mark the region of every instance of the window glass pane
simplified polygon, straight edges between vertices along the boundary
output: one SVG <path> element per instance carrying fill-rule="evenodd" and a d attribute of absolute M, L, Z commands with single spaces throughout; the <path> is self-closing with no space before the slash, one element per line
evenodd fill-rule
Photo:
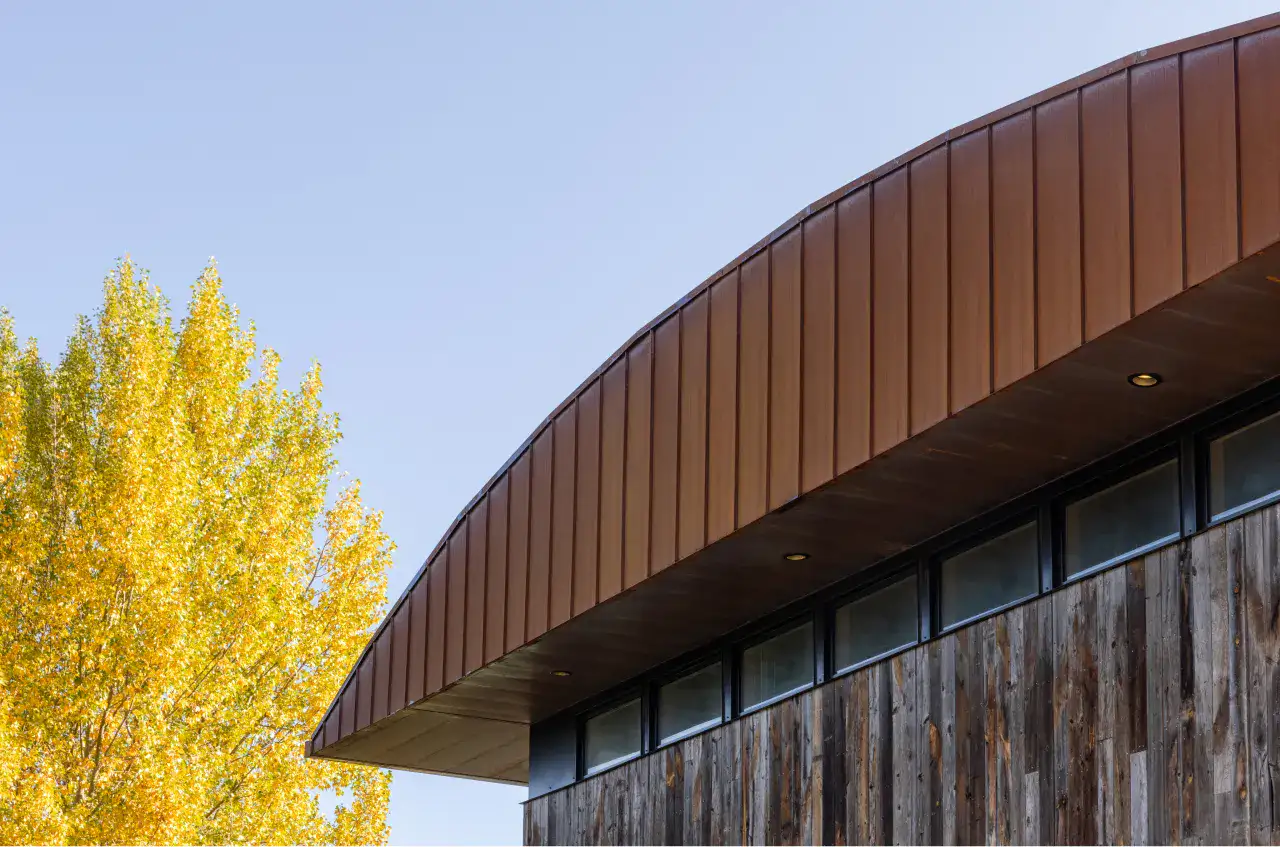
<path fill-rule="evenodd" d="M 1210 501 L 1212 517 L 1216 518 L 1232 510 L 1243 508 L 1268 497 L 1280 490 L 1280 413 L 1264 419 L 1214 441 L 1210 444 Z"/>
<path fill-rule="evenodd" d="M 1065 510 L 1065 568 L 1068 577 L 1093 567 L 1122 558 L 1140 548 L 1177 537 L 1180 528 L 1178 466 L 1176 461 L 1170 461 L 1157 467 L 1138 474 L 1112 487 L 1070 504 Z"/>
<path fill-rule="evenodd" d="M 941 568 L 941 602 L 942 626 L 947 627 L 978 616 L 985 612 L 1033 595 L 1038 591 L 1038 551 L 1036 523 L 1032 522 L 943 561 Z"/>
<path fill-rule="evenodd" d="M 919 630 L 916 579 L 915 574 L 906 577 L 839 607 L 835 615 L 835 664 L 838 671 L 917 641 Z"/>
<path fill-rule="evenodd" d="M 587 773 L 591 774 L 638 755 L 641 748 L 641 701 L 637 698 L 587 720 L 585 727 L 585 764 Z"/>
<path fill-rule="evenodd" d="M 660 742 L 664 744 L 685 733 L 717 724 L 722 719 L 723 703 L 723 687 L 720 663 L 716 663 L 692 673 L 661 687 L 658 696 L 658 727 Z"/>
<path fill-rule="evenodd" d="M 814 666 L 812 622 L 806 622 L 743 651 L 741 676 L 743 708 L 747 708 L 813 683 Z"/>

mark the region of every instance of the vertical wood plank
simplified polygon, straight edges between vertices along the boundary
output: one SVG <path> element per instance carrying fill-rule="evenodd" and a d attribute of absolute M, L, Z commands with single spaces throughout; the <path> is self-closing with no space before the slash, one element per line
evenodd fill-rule
<path fill-rule="evenodd" d="M 942 420 L 948 415 L 949 396 L 948 359 L 950 298 L 948 272 L 948 166 L 947 149 L 942 147 L 911 163 L 910 182 L 910 213 L 911 223 L 910 246 L 910 433 L 915 434 Z"/>
<path fill-rule="evenodd" d="M 825 702 L 816 690 L 805 696 L 801 704 L 803 708 L 805 721 L 800 754 L 800 785 L 802 820 L 797 843 L 806 844 L 820 843 L 825 825 L 823 797 L 828 789 L 825 782 L 825 746 L 823 736 Z"/>
<path fill-rule="evenodd" d="M 1122 71 L 1084 88 L 1081 95 L 1084 229 L 1085 340 L 1092 340 L 1128 319 L 1131 315 L 1130 210 L 1128 83 L 1127 71 Z"/>
<path fill-rule="evenodd" d="M 714 788 L 711 829 L 712 835 L 710 843 L 725 845 L 741 844 L 745 842 L 742 799 L 744 784 L 740 778 L 743 755 L 740 720 L 716 729 L 711 736 L 715 745 L 716 777 Z"/>
<path fill-rule="evenodd" d="M 466 631 L 467 535 L 467 520 L 457 525 L 447 544 L 447 555 L 443 561 L 446 576 L 448 603 L 446 617 L 444 681 L 446 685 L 458 679 L 463 675 Z"/>
<path fill-rule="evenodd" d="M 681 844 L 712 844 L 712 819 L 713 789 L 715 777 L 714 764 L 714 749 L 711 744 L 709 734 L 691 738 L 684 746 L 685 773 L 684 778 L 684 828 Z"/>
<path fill-rule="evenodd" d="M 872 674 L 869 670 L 865 673 L 855 674 L 850 681 L 847 709 L 848 720 L 845 757 L 847 771 L 846 782 L 849 792 L 846 811 L 846 844 L 866 844 L 871 842 L 870 809 L 870 796 L 873 782 L 871 775 L 870 716 L 869 683 Z"/>
<path fill-rule="evenodd" d="M 484 663 L 485 615 L 487 580 L 487 543 L 489 502 L 485 497 L 475 504 L 467 518 L 468 544 L 464 657 L 463 673 L 469 673 L 477 669 Z"/>
<path fill-rule="evenodd" d="M 485 626 L 484 647 L 484 661 L 488 663 L 497 660 L 504 652 L 507 595 L 508 589 L 507 554 L 509 474 L 504 474 L 492 487 L 488 496 L 489 508 L 488 523 Z"/>
<path fill-rule="evenodd" d="M 598 595 L 599 602 L 603 602 L 621 591 L 623 582 L 623 514 L 624 504 L 626 409 L 627 372 L 625 358 L 618 361 L 607 370 L 602 379 L 599 558 Z"/>
<path fill-rule="evenodd" d="M 987 732 L 984 741 L 986 764 L 986 784 L 982 795 L 986 802 L 986 843 L 1009 843 L 1008 821 L 1009 793 L 1007 759 L 1007 728 L 1003 725 L 1002 694 L 1007 678 L 1003 657 L 1002 641 L 1007 643 L 1004 617 L 996 617 L 979 624 L 983 637 L 984 709 Z"/>
<path fill-rule="evenodd" d="M 656 842 L 662 844 L 683 844 L 684 821 L 685 765 L 683 753 L 686 745 L 676 744 L 658 752 L 654 757 L 654 764 L 659 770 L 660 781 L 654 796 L 659 799 L 662 812 L 658 817 L 661 840 Z"/>
<path fill-rule="evenodd" d="M 890 708 L 892 727 L 892 743 L 889 754 L 892 759 L 892 790 L 893 802 L 890 806 L 893 840 L 897 843 L 919 843 L 913 832 L 917 781 L 914 741 L 916 736 L 915 729 L 916 672 L 915 651 L 908 651 L 892 658 L 887 664 L 890 689 Z"/>
<path fill-rule="evenodd" d="M 1218 834 L 1226 843 L 1246 843 L 1249 830 L 1248 785 L 1248 764 L 1246 716 L 1248 707 L 1245 659 L 1243 591 L 1246 552 L 1245 521 L 1237 520 L 1227 526 L 1226 568 L 1215 574 L 1215 587 L 1222 599 L 1215 604 L 1220 624 L 1215 635 L 1221 645 L 1215 656 L 1215 679 L 1220 681 L 1215 691 L 1219 725 L 1225 712 L 1225 728 L 1215 724 L 1215 738 L 1220 740 L 1215 756 L 1215 789 L 1220 799 L 1218 806 Z"/>
<path fill-rule="evenodd" d="M 1037 107 L 1035 124 L 1036 200 L 1037 237 L 1036 253 L 1037 363 L 1043 365 L 1080 346 L 1082 337 L 1082 296 L 1079 115 L 1079 92 L 1071 92 Z"/>
<path fill-rule="evenodd" d="M 651 468 L 652 352 L 652 335 L 636 341 L 628 354 L 625 494 L 624 504 L 624 588 L 630 588 L 648 576 L 649 562 Z"/>
<path fill-rule="evenodd" d="M 1207 636 L 1208 632 L 1207 569 L 1195 567 L 1195 561 L 1206 559 L 1208 536 L 1202 533 L 1186 545 L 1179 563 L 1180 579 L 1180 641 L 1182 715 L 1180 744 L 1181 828 L 1180 836 L 1183 841 L 1199 841 L 1207 834 L 1203 830 L 1204 822 L 1213 818 L 1211 787 L 1212 776 L 1203 739 L 1205 733 L 1200 724 L 1209 718 L 1209 665 Z"/>
<path fill-rule="evenodd" d="M 426 664 L 428 620 L 428 591 L 429 573 L 424 571 L 420 576 L 412 591 L 408 659 L 408 667 L 406 689 L 407 703 L 413 704 L 422 698 L 425 692 Z"/>
<path fill-rule="evenodd" d="M 801 475 L 801 491 L 810 491 L 832 478 L 835 464 L 836 367 L 836 209 L 829 206 L 804 222 L 803 243 L 803 329 Z"/>
<path fill-rule="evenodd" d="M 1024 620 L 1035 622 L 1025 627 L 1028 647 L 1028 668 L 1034 667 L 1035 682 L 1033 688 L 1034 703 L 1029 711 L 1028 720 L 1035 728 L 1034 748 L 1028 751 L 1035 761 L 1028 760 L 1027 769 L 1037 772 L 1036 786 L 1040 795 L 1033 805 L 1038 815 L 1038 830 L 1029 836 L 1039 843 L 1045 844 L 1054 843 L 1057 801 L 1054 776 L 1057 768 L 1053 733 L 1055 716 L 1060 710 L 1055 695 L 1056 678 L 1054 673 L 1056 649 L 1053 602 L 1047 599 L 1035 606 L 1035 614 L 1028 614 Z"/>
<path fill-rule="evenodd" d="M 1249 255 L 1280 239 L 1280 145 L 1275 144 L 1280 135 L 1280 109 L 1275 108 L 1280 96 L 1280 29 L 1274 28 L 1238 39 L 1237 48 L 1237 71 L 1238 77 L 1241 235 L 1244 255 Z"/>
<path fill-rule="evenodd" d="M 706 544 L 707 476 L 709 335 L 709 293 L 704 293 L 693 299 L 683 310 L 681 321 L 681 338 L 679 480 L 678 556 L 682 558 L 692 554 Z"/>
<path fill-rule="evenodd" d="M 675 562 L 677 538 L 680 389 L 680 318 L 674 315 L 655 330 L 651 515 L 650 574 L 658 573 Z"/>
<path fill-rule="evenodd" d="M 1271 581 L 1266 555 L 1274 553 L 1267 530 L 1272 508 L 1243 517 L 1243 555 L 1240 579 L 1240 610 L 1242 634 L 1244 722 L 1247 739 L 1245 744 L 1246 770 L 1245 792 L 1248 817 L 1247 839 L 1250 844 L 1270 842 L 1271 809 L 1268 737 L 1267 695 L 1263 685 L 1269 663 L 1268 658 L 1275 655 L 1266 607 L 1267 594 L 1265 586 Z M 1244 75 L 1242 70 L 1241 85 L 1243 95 Z M 1245 57 L 1242 43 L 1241 61 Z"/>
<path fill-rule="evenodd" d="M 957 694 L 957 636 L 943 639 L 936 643 L 940 645 L 939 668 L 939 687 L 941 694 L 941 709 L 940 716 L 942 755 L 940 779 L 940 790 L 942 830 L 934 843 L 948 845 L 956 844 L 958 827 L 957 812 L 958 807 L 957 788 L 959 752 Z"/>
<path fill-rule="evenodd" d="M 1169 652 L 1165 626 L 1164 606 L 1169 555 L 1168 550 L 1148 555 L 1144 561 L 1145 605 L 1146 632 L 1145 636 L 1147 660 L 1151 669 L 1146 678 L 1146 712 L 1145 719 L 1147 735 L 1146 756 L 1147 797 L 1146 802 L 1147 836 L 1149 843 L 1171 843 L 1171 818 L 1168 813 L 1170 793 L 1176 791 L 1176 783 L 1169 785 L 1166 774 L 1169 760 L 1167 741 L 1165 707 L 1170 687 L 1177 682 L 1168 678 L 1167 656 Z"/>
<path fill-rule="evenodd" d="M 867 460 L 871 454 L 871 417 L 873 400 L 871 390 L 871 299 L 872 293 L 871 248 L 871 188 L 864 188 L 843 199 L 837 206 L 836 243 L 836 316 L 836 474 L 843 473 Z"/>
<path fill-rule="evenodd" d="M 1023 828 L 1026 750 L 1027 739 L 1023 704 L 1029 696 L 1028 680 L 1023 675 L 1024 666 L 1025 632 L 1024 619 L 1029 607 L 1010 609 L 997 620 L 997 647 L 1002 687 L 999 708 L 998 724 L 1002 741 L 1002 759 L 1001 772 L 1006 782 L 1004 793 L 1006 808 L 1002 809 L 999 817 L 1003 829 L 1011 843 L 1028 843 L 1031 839 Z"/>
<path fill-rule="evenodd" d="M 1107 571 L 1095 579 L 1097 611 L 1094 647 L 1098 670 L 1097 728 L 1095 736 L 1099 744 L 1097 783 L 1098 787 L 1098 836 L 1101 841 L 1116 843 L 1126 838 L 1130 829 L 1128 817 L 1130 792 L 1128 766 L 1131 749 L 1129 733 L 1130 687 L 1126 576 L 1128 568 Z"/>
<path fill-rule="evenodd" d="M 1128 706 L 1129 752 L 1146 749 L 1149 743 L 1148 720 L 1148 658 L 1146 580 L 1147 564 L 1144 558 L 1126 567 L 1124 573 L 1125 611 L 1128 650 L 1126 671 L 1123 683 L 1128 689 L 1127 702 Z"/>
<path fill-rule="evenodd" d="M 1194 667 L 1190 629 L 1190 542 L 1183 542 L 1171 556 L 1166 571 L 1163 609 L 1166 643 L 1166 674 L 1175 685 L 1169 685 L 1164 712 L 1169 741 L 1166 783 L 1169 787 L 1170 843 L 1182 843 L 1190 832 L 1189 822 L 1194 806 L 1190 779 L 1194 773 L 1192 761 L 1194 754 L 1193 720 L 1194 716 Z"/>
<path fill-rule="evenodd" d="M 738 388 L 738 476 L 737 527 L 745 526 L 763 515 L 766 510 L 768 481 L 769 345 L 769 260 L 767 251 L 747 261 L 741 268 L 740 334 Z"/>
<path fill-rule="evenodd" d="M 868 672 L 867 696 L 869 705 L 867 727 L 867 800 L 866 823 L 868 838 L 862 843 L 887 843 L 894 840 L 893 823 L 894 802 L 892 697 L 891 692 L 892 670 L 886 662 L 871 666 Z"/>
<path fill-rule="evenodd" d="M 1131 132 L 1134 313 L 1140 313 L 1183 290 L 1182 169 L 1179 56 L 1173 57 L 1140 65 L 1130 70 L 1130 124 Z"/>
<path fill-rule="evenodd" d="M 1056 705 L 1052 715 L 1051 738 L 1053 749 L 1054 770 L 1052 774 L 1042 774 L 1042 780 L 1051 779 L 1054 787 L 1054 801 L 1052 806 L 1051 843 L 1062 844 L 1071 843 L 1068 824 L 1070 795 L 1069 776 L 1073 753 L 1070 742 L 1070 729 L 1072 725 L 1071 705 L 1077 678 L 1072 672 L 1072 656 L 1076 648 L 1072 624 L 1079 601 L 1080 586 L 1076 584 L 1065 587 L 1051 596 L 1054 653 L 1052 700 Z M 1040 814 L 1044 815 L 1050 811 L 1042 808 Z"/>
<path fill-rule="evenodd" d="M 505 639 L 507 651 L 512 651 L 525 643 L 528 595 L 530 523 L 530 452 L 526 451 L 517 458 L 510 471 L 510 502 L 508 540 L 508 559 Z M 435 616 L 435 605 L 432 609 L 432 621 Z M 431 590 L 434 596 L 434 582 Z"/>
<path fill-rule="evenodd" d="M 577 407 L 575 507 L 573 553 L 573 615 L 580 614 L 595 604 L 599 569 L 598 549 L 599 541 L 600 468 L 601 446 L 600 436 L 601 382 L 595 381 L 585 389 L 578 400 Z"/>
<path fill-rule="evenodd" d="M 525 640 L 530 641 L 538 637 L 548 629 L 551 580 L 551 555 L 555 434 L 553 426 L 548 426 L 534 439 L 531 451 L 531 463 L 529 509 L 528 593 Z"/>
<path fill-rule="evenodd" d="M 935 640 L 922 649 L 922 700 L 927 703 L 928 709 L 923 726 L 922 761 L 924 798 L 922 805 L 923 822 L 920 843 L 944 844 L 945 821 L 944 780 L 949 752 L 953 759 L 954 751 L 945 749 L 948 742 L 946 735 L 951 729 L 949 716 L 945 710 L 944 703 L 950 684 L 944 685 L 943 643 Z"/>
<path fill-rule="evenodd" d="M 991 138 L 992 178 L 992 251 L 993 380 L 997 390 L 1026 375 L 1035 367 L 1035 340 L 1034 177 L 1032 117 L 1031 112 L 1024 112 L 993 125 Z"/>
<path fill-rule="evenodd" d="M 768 799 L 768 758 L 767 711 L 760 711 L 747 716 L 741 720 L 743 740 L 742 779 L 744 787 L 743 813 L 744 817 L 744 844 L 759 845 L 771 843 L 766 832 Z"/>
<path fill-rule="evenodd" d="M 818 693 L 821 703 L 822 722 L 821 726 L 822 746 L 822 790 L 820 794 L 822 824 L 814 840 L 827 845 L 843 845 L 849 843 L 847 824 L 851 791 L 847 753 L 849 733 L 849 704 L 850 678 L 846 677 L 823 686 Z"/>
<path fill-rule="evenodd" d="M 873 426 L 873 453 L 879 454 L 906 439 L 909 434 L 909 240 L 909 172 L 903 167 L 878 180 L 873 187 L 873 283 L 872 300 Z"/>
<path fill-rule="evenodd" d="M 431 694 L 441 689 L 444 683 L 447 601 L 446 546 L 430 562 L 428 571 L 429 585 L 429 611 L 426 664 L 426 694 Z"/>
<path fill-rule="evenodd" d="M 950 145 L 951 342 L 950 346 L 951 412 L 957 412 L 991 393 L 991 262 L 990 130 L 984 129 L 959 138 Z"/>
<path fill-rule="evenodd" d="M 1041 780 L 1038 771 L 1025 774 L 1023 795 L 1024 799 L 1023 822 L 1023 831 L 1029 833 L 1036 833 L 1041 829 L 1040 792 L 1039 785 Z M 1025 843 L 1037 844 L 1044 843 L 1038 840 L 1029 840 Z"/>
<path fill-rule="evenodd" d="M 1236 125 L 1235 58 L 1234 40 L 1183 53 L 1182 58 L 1183 134 L 1185 149 L 1185 220 L 1187 285 L 1192 286 L 1205 280 L 1238 260 L 1238 214 Z"/>
<path fill-rule="evenodd" d="M 797 227 L 775 241 L 770 249 L 770 298 L 769 435 L 768 507 L 771 511 L 799 495 L 800 464 L 802 291 L 801 287 L 802 247 L 801 229 Z"/>
<path fill-rule="evenodd" d="M 969 801 L 967 843 L 974 844 L 988 843 L 991 832 L 989 809 L 989 802 L 993 795 L 991 783 L 994 769 L 991 756 L 994 752 L 994 745 L 987 745 L 986 740 L 993 727 L 988 720 L 987 685 L 987 666 L 991 653 L 988 629 L 981 624 L 973 625 L 967 653 L 966 684 L 969 697 L 968 766 L 968 783 L 967 790 Z"/>
<path fill-rule="evenodd" d="M 966 627 L 954 635 L 954 680 L 955 772 L 953 837 L 946 841 L 956 844 L 972 844 L 972 810 L 978 801 L 973 795 L 970 760 L 974 745 L 972 737 L 973 728 L 971 715 L 977 704 L 973 696 L 976 692 L 971 687 L 972 655 L 971 636 L 975 629 Z"/>
<path fill-rule="evenodd" d="M 710 290 L 710 340 L 707 479 L 707 542 L 711 543 L 730 533 L 736 526 L 737 458 L 737 407 L 739 303 L 738 298 L 738 272 L 734 271 L 715 283 Z"/>
<path fill-rule="evenodd" d="M 1072 662 L 1072 672 L 1075 679 L 1069 708 L 1072 720 L 1068 735 L 1073 762 L 1069 768 L 1069 813 L 1072 819 L 1068 829 L 1076 844 L 1098 839 L 1100 827 L 1097 733 L 1099 676 L 1098 657 L 1093 639 L 1097 628 L 1098 582 L 1086 581 L 1081 584 L 1075 614 L 1071 622 L 1075 653 Z"/>
<path fill-rule="evenodd" d="M 1135 847 L 1152 843 L 1149 838 L 1148 798 L 1147 761 L 1146 749 L 1130 753 L 1130 828 L 1127 841 Z"/>

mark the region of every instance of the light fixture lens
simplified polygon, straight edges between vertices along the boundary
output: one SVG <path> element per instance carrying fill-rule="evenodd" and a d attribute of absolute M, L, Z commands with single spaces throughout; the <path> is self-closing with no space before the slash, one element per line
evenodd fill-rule
<path fill-rule="evenodd" d="M 790 553 L 785 555 L 784 558 L 789 561 L 802 561 L 808 559 L 810 554 L 796 552 L 798 553 Z"/>
<path fill-rule="evenodd" d="M 1128 382 L 1137 387 L 1154 387 L 1162 382 L 1162 377 L 1156 373 L 1135 373 L 1128 377 Z"/>
<path fill-rule="evenodd" d="M 551 675 L 555 677 L 562 678 L 570 677 L 572 672 L 565 670 L 551 670 Z"/>

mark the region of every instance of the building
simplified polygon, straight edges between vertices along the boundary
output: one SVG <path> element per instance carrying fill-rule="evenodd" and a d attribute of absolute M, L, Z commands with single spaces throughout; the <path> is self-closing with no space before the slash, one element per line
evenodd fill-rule
<path fill-rule="evenodd" d="M 310 741 L 308 755 L 528 785 L 527 842 L 682 842 L 1273 842 L 1280 832 L 1280 272 L 1280 14 L 1130 56 L 946 133 L 812 204 L 642 329 L 559 406 L 463 511 L 379 629 Z"/>

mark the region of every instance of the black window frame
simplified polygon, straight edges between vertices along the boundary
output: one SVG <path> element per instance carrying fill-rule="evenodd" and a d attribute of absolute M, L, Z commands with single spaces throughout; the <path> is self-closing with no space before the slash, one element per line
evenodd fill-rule
<path fill-rule="evenodd" d="M 580 713 L 576 723 L 576 772 L 579 780 L 594 776 L 648 755 L 652 750 L 648 742 L 650 704 L 646 685 L 630 684 L 625 690 L 619 691 L 607 699 Z M 639 699 L 641 722 L 639 737 L 640 741 L 640 749 L 637 753 L 619 761 L 615 761 L 590 773 L 586 761 L 587 746 L 586 742 L 587 724 L 592 719 Z"/>
<path fill-rule="evenodd" d="M 1280 502 L 1280 488 L 1263 498 L 1233 507 L 1216 516 L 1212 513 L 1211 490 L 1211 443 L 1280 413 L 1280 396 L 1264 400 L 1239 410 L 1210 426 L 1204 427 L 1196 434 L 1197 474 L 1200 481 L 1198 507 L 1202 528 L 1208 528 L 1232 520 L 1244 514 Z"/>
<path fill-rule="evenodd" d="M 726 662 L 722 650 L 715 654 L 697 656 L 682 664 L 655 674 L 646 687 L 649 691 L 652 713 L 649 722 L 649 746 L 655 751 L 679 742 L 721 725 L 733 719 L 726 711 L 724 692 L 732 683 L 732 662 Z M 720 716 L 716 723 L 695 725 L 664 740 L 661 736 L 660 718 L 661 700 L 661 689 L 665 686 L 706 669 L 718 663 L 720 667 Z"/>
<path fill-rule="evenodd" d="M 920 596 L 929 593 L 922 583 L 928 578 L 920 560 L 914 558 L 894 563 L 883 571 L 872 574 L 866 580 L 835 595 L 827 602 L 824 611 L 828 635 L 824 649 L 826 656 L 826 666 L 831 669 L 827 679 L 836 679 L 920 645 L 929 639 L 923 632 L 924 626 L 920 606 Z M 917 607 L 916 612 L 916 638 L 912 642 L 854 663 L 846 667 L 838 667 L 836 660 L 836 643 L 837 639 L 836 616 L 839 610 L 850 603 L 863 599 L 909 576 L 914 577 L 916 584 Z"/>
<path fill-rule="evenodd" d="M 1041 529 L 1045 510 L 1033 506 L 1006 516 L 990 524 L 984 529 L 949 546 L 938 549 L 931 557 L 933 607 L 937 624 L 934 637 L 958 630 L 1028 601 L 1045 593 L 1040 567 L 1044 554 L 1045 537 Z M 1036 588 L 1031 593 L 950 624 L 944 623 L 942 611 L 942 598 L 945 588 L 942 572 L 944 562 L 963 554 L 994 540 L 1029 526 L 1034 531 L 1036 538 L 1036 556 L 1028 567 L 1035 568 Z"/>
<path fill-rule="evenodd" d="M 1182 456 L 1179 443 L 1159 447 L 1081 482 L 1054 499 L 1052 505 L 1052 541 L 1055 566 L 1054 587 L 1062 587 L 1116 567 L 1176 541 L 1184 535 L 1181 520 L 1184 493 L 1181 484 L 1181 466 Z M 1090 497 L 1121 485 L 1144 473 L 1155 469 L 1173 461 L 1178 488 L 1177 492 L 1180 526 L 1173 536 L 1159 539 L 1082 570 L 1075 574 L 1066 574 L 1066 512 L 1069 507 Z"/>
<path fill-rule="evenodd" d="M 766 630 L 755 633 L 739 641 L 734 650 L 735 718 L 745 716 L 814 688 L 820 684 L 819 677 L 818 646 L 821 639 L 816 613 L 811 610 L 770 626 Z M 745 704 L 742 700 L 743 685 L 742 681 L 743 665 L 743 656 L 746 650 L 765 643 L 804 625 L 810 626 L 810 681 L 805 685 L 797 687 L 750 705 Z"/>

